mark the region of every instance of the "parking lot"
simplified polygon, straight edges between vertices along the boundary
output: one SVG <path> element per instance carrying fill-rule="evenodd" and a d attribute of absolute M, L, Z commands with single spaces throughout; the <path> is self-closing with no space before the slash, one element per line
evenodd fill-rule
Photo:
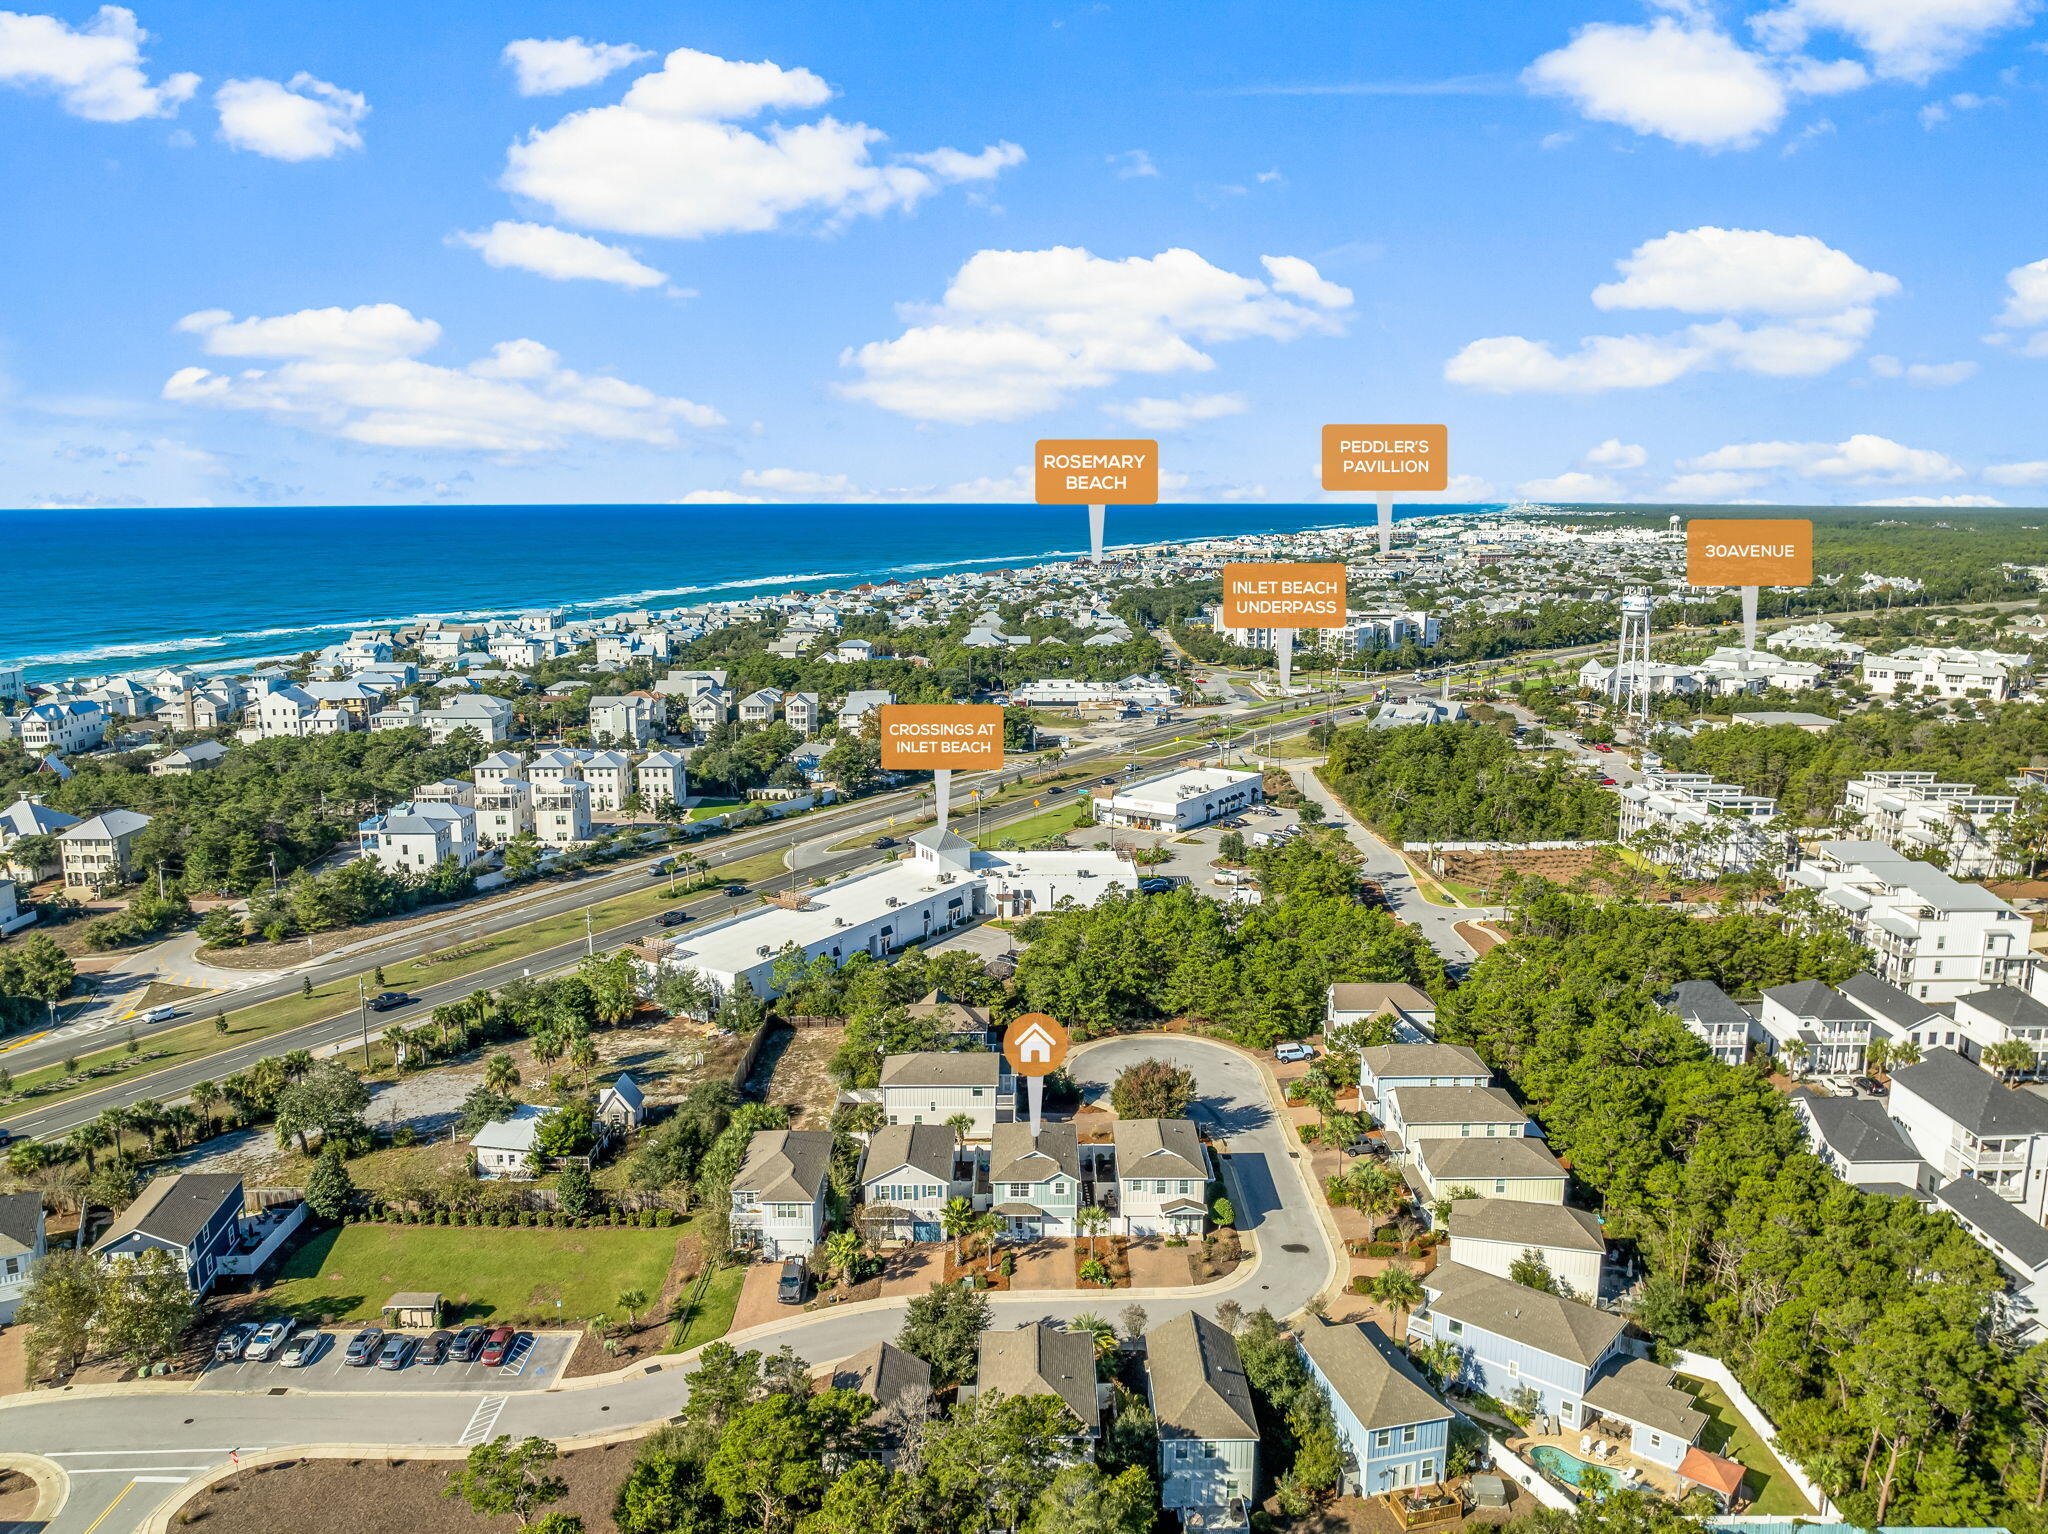
<path fill-rule="evenodd" d="M 401 1370 L 348 1366 L 342 1361 L 349 1342 L 359 1328 L 322 1329 L 320 1346 L 310 1362 L 300 1367 L 284 1367 L 268 1361 L 215 1362 L 202 1374 L 196 1388 L 240 1391 L 301 1390 L 369 1393 L 401 1391 L 491 1392 L 546 1389 L 558 1383 L 577 1336 L 568 1332 L 538 1332 L 500 1367 L 450 1361 L 436 1365 L 413 1362 Z"/>
<path fill-rule="evenodd" d="M 1164 877 L 1191 883 L 1211 897 L 1221 897 L 1225 890 L 1213 882 L 1218 871 L 1213 865 L 1221 837 L 1233 829 L 1250 844 L 1258 831 L 1270 833 L 1299 822 L 1298 813 L 1273 807 L 1271 815 L 1253 812 L 1230 817 L 1243 823 L 1239 827 L 1217 822 L 1182 834 L 1116 831 L 1117 845 L 1160 847 L 1172 855 L 1172 862 L 1141 868 L 1141 874 L 1148 877 Z M 1074 832 L 1073 841 L 1086 842 L 1108 838 L 1107 830 Z"/>

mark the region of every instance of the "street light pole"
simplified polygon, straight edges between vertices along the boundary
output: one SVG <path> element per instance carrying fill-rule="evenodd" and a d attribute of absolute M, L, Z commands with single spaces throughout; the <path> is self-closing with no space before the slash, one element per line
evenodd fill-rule
<path fill-rule="evenodd" d="M 592 922 L 592 910 L 586 906 L 584 911 L 586 924 L 586 956 L 594 955 L 594 936 Z"/>
<path fill-rule="evenodd" d="M 364 1067 L 367 1072 L 371 1067 L 371 1055 L 367 1029 L 367 994 L 364 980 L 359 976 L 358 982 L 359 992 L 359 1014 Z"/>

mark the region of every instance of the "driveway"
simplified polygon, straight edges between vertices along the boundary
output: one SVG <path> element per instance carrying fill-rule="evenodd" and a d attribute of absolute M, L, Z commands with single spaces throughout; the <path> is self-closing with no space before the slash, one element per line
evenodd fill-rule
<path fill-rule="evenodd" d="M 127 1534 L 192 1478 L 207 1476 L 261 1447 L 341 1445 L 454 1446 L 501 1433 L 562 1439 L 649 1427 L 680 1410 L 695 1354 L 663 1358 L 646 1370 L 602 1383 L 546 1389 L 493 1377 L 459 1388 L 412 1388 L 408 1376 L 431 1371 L 368 1372 L 384 1390 L 319 1390 L 269 1396 L 272 1384 L 170 1391 L 144 1386 L 98 1396 L 51 1394 L 0 1401 L 0 1435 L 11 1449 L 50 1456 L 72 1472 L 71 1495 L 45 1534 Z M 1199 1113 L 1230 1146 L 1228 1185 L 1240 1228 L 1253 1238 L 1259 1258 L 1228 1278 L 1187 1294 L 1141 1290 L 992 1297 L 993 1326 L 1005 1328 L 1141 1302 L 1154 1324 L 1193 1309 L 1209 1315 L 1225 1300 L 1284 1316 L 1295 1313 L 1333 1278 L 1333 1256 L 1298 1147 L 1292 1147 L 1256 1060 L 1228 1046 L 1189 1036 L 1146 1035 L 1105 1040 L 1077 1049 L 1068 1069 L 1091 1097 L 1105 1095 L 1118 1070 L 1142 1058 L 1167 1058 L 1194 1071 L 1200 1093 Z M 724 1339 L 738 1346 L 772 1350 L 786 1343 L 818 1366 L 898 1335 L 905 1300 L 894 1298 L 847 1309 L 790 1317 Z"/>

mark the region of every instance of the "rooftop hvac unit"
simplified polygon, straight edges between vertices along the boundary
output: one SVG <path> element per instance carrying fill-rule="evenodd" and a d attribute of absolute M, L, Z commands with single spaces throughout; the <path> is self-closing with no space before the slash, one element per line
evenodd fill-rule
<path fill-rule="evenodd" d="M 770 956 L 772 949 L 767 945 L 761 945 L 757 947 L 757 955 L 764 957 Z"/>
<path fill-rule="evenodd" d="M 886 898 L 886 905 L 890 908 L 898 907 L 899 901 L 898 897 L 890 896 Z"/>
<path fill-rule="evenodd" d="M 842 917 L 834 917 L 834 923 L 835 927 L 843 928 L 847 925 L 846 920 Z"/>

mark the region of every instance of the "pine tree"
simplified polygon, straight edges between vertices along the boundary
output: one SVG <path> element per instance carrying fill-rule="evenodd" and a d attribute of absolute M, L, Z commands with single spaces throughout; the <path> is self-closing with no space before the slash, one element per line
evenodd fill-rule
<path fill-rule="evenodd" d="M 315 1214 L 331 1222 L 340 1220 L 355 1204 L 358 1192 L 337 1150 L 329 1149 L 321 1155 L 309 1176 L 305 1193 L 305 1201 Z"/>

